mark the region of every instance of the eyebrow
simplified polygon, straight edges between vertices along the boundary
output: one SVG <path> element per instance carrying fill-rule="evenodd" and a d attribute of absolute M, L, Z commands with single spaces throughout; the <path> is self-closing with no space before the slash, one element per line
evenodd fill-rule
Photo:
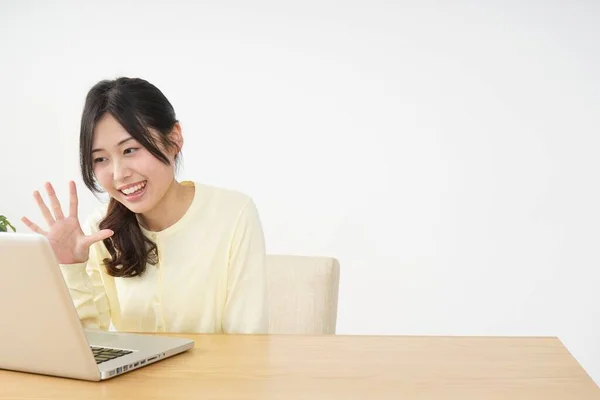
<path fill-rule="evenodd" d="M 129 138 L 124 139 L 117 143 L 118 144 L 114 147 L 118 147 L 130 140 L 131 140 L 135 139 L 133 137 L 129 137 Z M 104 151 L 104 149 L 98 148 L 91 150 L 91 152 L 92 154 L 96 152 Z"/>

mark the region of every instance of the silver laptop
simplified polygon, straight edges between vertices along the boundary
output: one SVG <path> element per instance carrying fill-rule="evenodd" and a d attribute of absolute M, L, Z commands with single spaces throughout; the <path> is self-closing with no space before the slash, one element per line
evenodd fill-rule
<path fill-rule="evenodd" d="M 83 328 L 53 252 L 46 238 L 38 234 L 0 233 L 0 369 L 95 381 L 112 378 L 159 361 L 190 349 L 194 346 L 194 340 L 150 335 L 87 330 Z"/>

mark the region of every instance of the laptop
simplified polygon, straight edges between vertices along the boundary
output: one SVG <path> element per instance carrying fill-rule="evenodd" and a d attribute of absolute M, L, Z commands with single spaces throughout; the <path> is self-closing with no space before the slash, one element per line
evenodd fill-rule
<path fill-rule="evenodd" d="M 93 381 L 99 381 L 113 378 L 184 352 L 194 347 L 194 341 L 182 338 L 129 333 L 110 332 L 84 329 L 64 280 L 57 261 L 47 239 L 43 235 L 2 232 L 0 239 L 0 369 Z"/>

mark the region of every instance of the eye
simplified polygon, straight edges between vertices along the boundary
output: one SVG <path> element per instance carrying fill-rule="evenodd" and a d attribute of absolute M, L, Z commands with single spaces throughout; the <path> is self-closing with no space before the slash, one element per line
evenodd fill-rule
<path fill-rule="evenodd" d="M 124 154 L 130 154 L 134 153 L 139 149 L 137 148 L 128 148 L 124 150 Z"/>
<path fill-rule="evenodd" d="M 104 157 L 97 157 L 99 158 L 95 158 L 93 161 L 94 164 L 100 163 L 105 161 L 107 159 Z"/>

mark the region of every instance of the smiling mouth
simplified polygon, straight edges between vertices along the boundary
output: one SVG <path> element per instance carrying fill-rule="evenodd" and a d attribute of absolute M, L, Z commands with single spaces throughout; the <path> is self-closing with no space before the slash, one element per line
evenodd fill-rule
<path fill-rule="evenodd" d="M 133 196 L 141 193 L 144 189 L 146 187 L 147 181 L 144 181 L 136 185 L 119 191 L 126 196 Z"/>

